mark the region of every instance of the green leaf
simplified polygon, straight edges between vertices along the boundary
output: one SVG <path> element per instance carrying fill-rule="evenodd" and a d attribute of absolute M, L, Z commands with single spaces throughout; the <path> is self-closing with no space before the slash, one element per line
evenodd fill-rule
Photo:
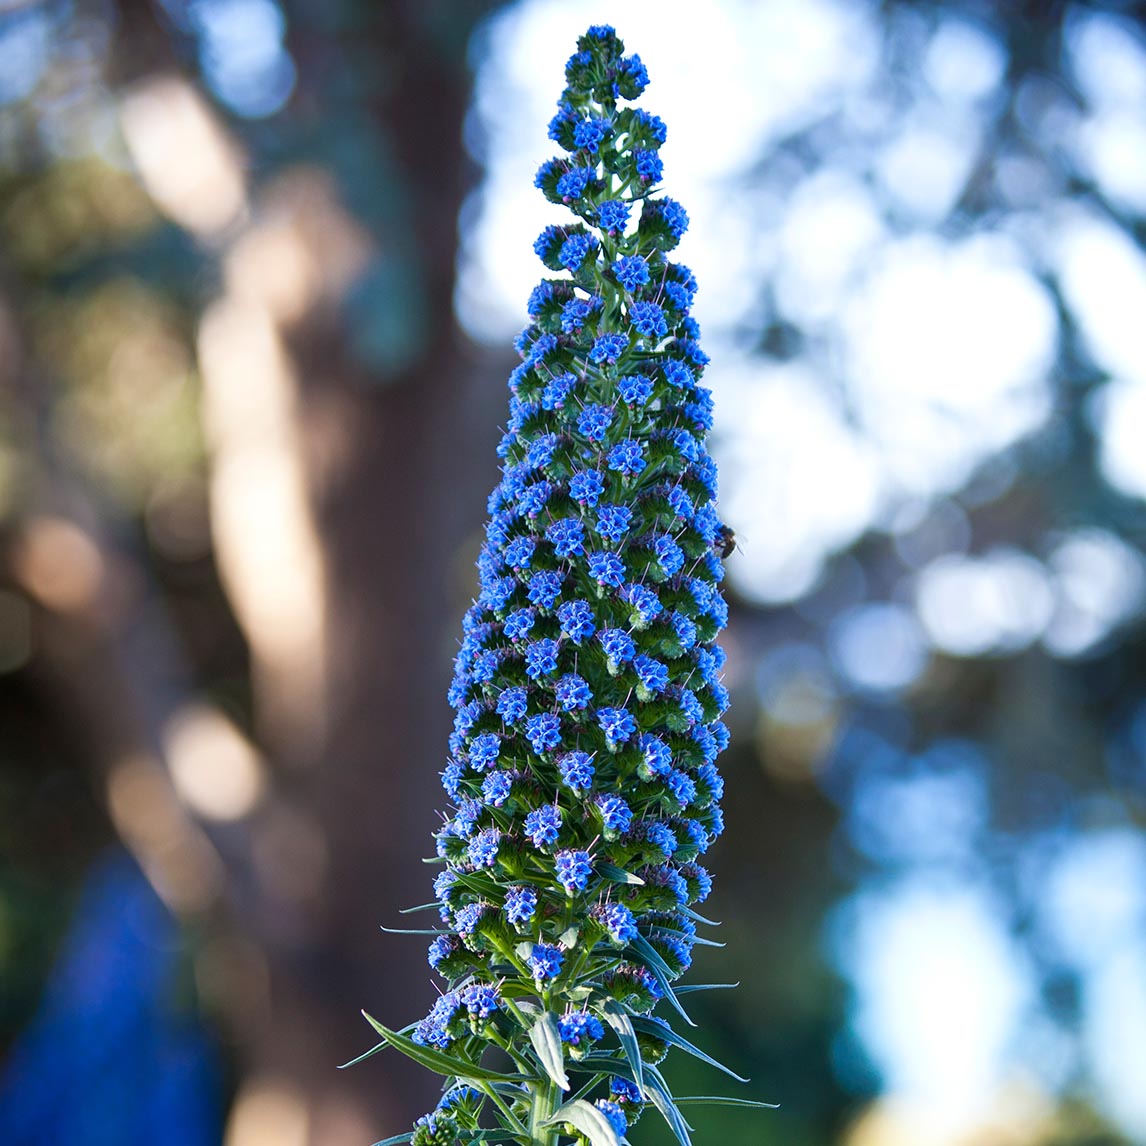
<path fill-rule="evenodd" d="M 740 1076 L 689 1042 L 669 1026 L 635 1015 L 632 1021 L 634 1027 L 681 1049 L 687 1053 L 715 1067 L 737 1081 L 746 1084 L 749 1080 Z"/>
<path fill-rule="evenodd" d="M 599 1012 L 616 1034 L 633 1073 L 633 1079 L 639 1088 L 643 1088 L 642 1060 L 633 1025 L 629 1013 L 614 999 L 608 997 L 599 1008 Z"/>
<path fill-rule="evenodd" d="M 542 1066 L 550 1078 L 563 1090 L 569 1090 L 570 1084 L 565 1070 L 563 1050 L 555 1016 L 549 1012 L 545 1012 L 540 1015 L 529 1031 L 530 1042 Z"/>
<path fill-rule="evenodd" d="M 740 987 L 740 982 L 726 984 L 693 984 L 677 986 L 675 989 L 677 994 L 681 994 L 713 990 L 734 989 Z"/>
<path fill-rule="evenodd" d="M 673 1132 L 681 1146 L 691 1146 L 690 1127 L 678 1109 L 667 1086 L 659 1072 L 651 1066 L 648 1071 L 649 1079 L 643 1089 L 645 1095 L 657 1109 Z"/>
<path fill-rule="evenodd" d="M 388 934 L 405 935 L 439 936 L 452 934 L 451 932 L 441 929 L 394 929 L 380 925 L 380 930 Z"/>
<path fill-rule="evenodd" d="M 676 996 L 671 983 L 672 972 L 662 958 L 643 936 L 637 935 L 630 943 L 630 947 L 635 951 L 644 965 L 653 973 L 669 1002 L 691 1027 L 696 1025 L 684 1010 Z"/>
<path fill-rule="evenodd" d="M 439 909 L 442 904 L 438 901 L 419 905 L 399 910 L 399 914 L 411 914 L 431 910 Z"/>
<path fill-rule="evenodd" d="M 678 1105 L 718 1105 L 762 1109 L 779 1109 L 779 1104 L 766 1103 L 757 1101 L 721 1096 L 686 1096 L 675 1099 Z"/>
<path fill-rule="evenodd" d="M 491 1081 L 517 1081 L 519 1076 L 497 1071 L 474 1064 L 432 1048 L 422 1046 L 409 1038 L 384 1026 L 367 1013 L 363 1012 L 364 1017 L 389 1045 L 430 1070 L 448 1077 L 456 1076 L 460 1079 L 481 1079 Z"/>
<path fill-rule="evenodd" d="M 402 1143 L 407 1143 L 411 1141 L 414 1133 L 411 1131 L 400 1135 L 395 1136 L 374 1144 L 374 1146 L 397 1146 Z"/>
<path fill-rule="evenodd" d="M 597 872 L 605 878 L 617 883 L 644 886 L 645 880 L 615 865 L 605 862 L 598 862 L 594 865 Z"/>
<path fill-rule="evenodd" d="M 618 1136 L 606 1117 L 597 1107 L 582 1099 L 576 1099 L 562 1106 L 544 1125 L 552 1125 L 562 1123 L 569 1123 L 588 1138 L 592 1146 L 621 1146 Z"/>
<path fill-rule="evenodd" d="M 720 921 L 713 921 L 703 916 L 690 907 L 685 906 L 678 909 L 682 914 L 696 922 L 704 925 L 717 927 L 722 925 Z"/>
<path fill-rule="evenodd" d="M 359 1063 L 379 1052 L 389 1046 L 388 1042 L 383 1041 L 346 1063 L 340 1065 L 337 1069 L 346 1069 Z"/>

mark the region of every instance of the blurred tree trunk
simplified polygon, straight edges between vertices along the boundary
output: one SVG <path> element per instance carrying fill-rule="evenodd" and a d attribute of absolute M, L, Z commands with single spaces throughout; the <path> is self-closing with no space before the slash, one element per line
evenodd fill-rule
<path fill-rule="evenodd" d="M 380 136 L 393 150 L 402 185 L 378 190 L 408 203 L 409 235 L 376 234 L 382 259 L 391 245 L 415 243 L 427 324 L 416 361 L 395 375 L 371 378 L 347 351 L 347 329 L 334 312 L 321 311 L 283 329 L 284 341 L 299 381 L 294 411 L 305 484 L 323 564 L 323 697 L 310 710 L 314 727 L 298 728 L 297 712 L 275 709 L 258 714 L 260 738 L 282 762 L 279 802 L 255 822 L 255 874 L 261 906 L 250 915 L 269 975 L 269 1002 L 243 1050 L 249 1094 L 289 1093 L 305 1106 L 309 1144 L 366 1142 L 401 1130 L 436 1102 L 437 1082 L 396 1054 L 387 1053 L 342 1074 L 333 1069 L 374 1041 L 358 1012 L 362 1006 L 396 1026 L 420 1017 L 434 998 L 421 940 L 380 935 L 377 924 L 400 925 L 397 909 L 431 899 L 431 872 L 419 860 L 429 853 L 450 715 L 443 699 L 459 602 L 449 589 L 464 528 L 477 517 L 487 481 L 474 476 L 480 458 L 492 473 L 493 422 L 477 442 L 466 426 L 467 392 L 480 373 L 475 352 L 456 326 L 452 311 L 458 209 L 472 175 L 462 149 L 462 121 L 470 92 L 464 50 L 480 6 L 407 3 L 344 8 L 341 34 L 322 39 L 322 13 L 299 4 L 291 19 L 299 37 L 300 103 L 319 119 L 339 112 L 324 91 L 348 60 L 372 59 L 384 79 L 369 105 Z M 241 1146 L 245 1108 L 241 1090 L 235 1132 Z M 297 897 L 280 876 L 297 871 Z"/>

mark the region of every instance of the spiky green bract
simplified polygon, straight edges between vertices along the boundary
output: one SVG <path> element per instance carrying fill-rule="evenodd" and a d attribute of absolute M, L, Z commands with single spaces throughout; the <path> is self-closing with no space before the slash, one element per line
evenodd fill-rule
<path fill-rule="evenodd" d="M 450 698 L 457 712 L 443 784 L 453 803 L 437 839 L 439 930 L 433 931 L 429 963 L 448 982 L 428 1015 L 405 1034 L 374 1024 L 388 1044 L 446 1076 L 446 1097 L 411 1133 L 414 1146 L 440 1146 L 479 1139 L 548 1146 L 570 1141 L 615 1146 L 650 1102 L 687 1146 L 690 1132 L 656 1066 L 672 1047 L 713 1062 L 652 1012 L 659 1006 L 689 1022 L 672 984 L 691 964 L 700 903 L 712 882 L 697 860 L 722 829 L 717 755 L 727 743 L 718 633 L 725 623 L 715 466 L 705 450 L 712 400 L 699 380 L 707 362 L 690 309 L 696 287 L 692 272 L 667 258 L 689 223 L 680 204 L 653 196 L 666 129 L 658 117 L 620 103 L 642 94 L 648 73 L 608 27 L 593 27 L 579 41 L 549 134 L 566 154 L 543 165 L 535 183 L 550 200 L 567 206 L 578 221 L 546 229 L 534 247 L 551 272 L 528 300 L 532 322 L 517 341 L 523 363 L 512 373 L 509 426 L 499 448 L 504 476 L 491 496 L 487 539 L 479 559 L 481 595 L 467 615 Z"/>

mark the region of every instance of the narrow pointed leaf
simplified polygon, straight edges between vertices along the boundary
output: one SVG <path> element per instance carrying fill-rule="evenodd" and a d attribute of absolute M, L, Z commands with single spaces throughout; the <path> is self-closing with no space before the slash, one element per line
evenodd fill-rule
<path fill-rule="evenodd" d="M 399 914 L 411 914 L 441 908 L 441 903 L 437 901 L 432 902 L 419 905 L 399 910 Z"/>
<path fill-rule="evenodd" d="M 621 1146 L 618 1136 L 606 1117 L 597 1107 L 582 1099 L 576 1099 L 559 1108 L 546 1125 L 569 1123 L 588 1138 L 592 1146 Z"/>
<path fill-rule="evenodd" d="M 411 1131 L 380 1141 L 373 1146 L 397 1146 L 402 1143 L 407 1143 L 411 1141 L 414 1133 Z"/>
<path fill-rule="evenodd" d="M 698 923 L 709 926 L 717 927 L 722 925 L 721 921 L 715 921 L 705 917 L 690 907 L 685 906 L 678 909 L 680 913 Z"/>
<path fill-rule="evenodd" d="M 387 1041 L 382 1041 L 370 1049 L 351 1060 L 339 1066 L 338 1069 L 346 1069 L 359 1063 L 372 1056 L 390 1045 Z"/>
<path fill-rule="evenodd" d="M 447 930 L 439 929 L 395 929 L 380 925 L 380 930 L 388 934 L 409 935 L 424 935 L 436 936 L 453 934 Z"/>
<path fill-rule="evenodd" d="M 779 1109 L 779 1104 L 768 1103 L 757 1101 L 721 1096 L 686 1096 L 675 1099 L 677 1105 L 718 1105 L 762 1109 Z"/>
<path fill-rule="evenodd" d="M 751 1081 L 740 1076 L 692 1044 L 667 1025 L 637 1016 L 632 1019 L 634 1027 L 681 1049 L 687 1053 L 713 1066 L 742 1084 Z"/>
<path fill-rule="evenodd" d="M 363 1012 L 365 1018 L 386 1041 L 391 1046 L 413 1060 L 439 1074 L 466 1079 L 482 1079 L 492 1081 L 516 1081 L 518 1077 L 470 1063 L 430 1047 L 426 1047 L 399 1033 L 388 1029 L 371 1016 Z"/>
<path fill-rule="evenodd" d="M 643 1079 L 642 1060 L 634 1028 L 628 1013 L 615 999 L 610 998 L 605 1000 L 599 1009 L 601 1015 L 616 1034 L 633 1073 L 633 1079 L 638 1088 L 643 1088 Z"/>
<path fill-rule="evenodd" d="M 608 862 L 597 862 L 594 867 L 598 873 L 611 881 L 624 884 L 644 886 L 645 881 L 636 875 Z"/>
<path fill-rule="evenodd" d="M 705 991 L 729 989 L 735 989 L 739 987 L 741 983 L 737 982 L 735 983 L 721 984 L 693 984 L 677 986 L 675 989 L 678 995 L 682 994 Z"/>
<path fill-rule="evenodd" d="M 648 1080 L 642 1090 L 647 1099 L 655 1106 L 673 1132 L 681 1146 L 691 1146 L 690 1127 L 678 1109 L 663 1079 L 655 1068 L 650 1068 L 648 1072 Z"/>
<path fill-rule="evenodd" d="M 671 971 L 663 959 L 643 936 L 637 935 L 630 943 L 630 947 L 636 952 L 641 961 L 656 978 L 666 997 L 673 1007 L 690 1026 L 696 1026 L 681 1005 L 675 994 L 671 981 Z"/>
<path fill-rule="evenodd" d="M 569 1090 L 570 1084 L 565 1070 L 562 1044 L 555 1017 L 550 1012 L 543 1012 L 529 1030 L 529 1039 L 543 1068 L 551 1079 L 563 1090 Z"/>

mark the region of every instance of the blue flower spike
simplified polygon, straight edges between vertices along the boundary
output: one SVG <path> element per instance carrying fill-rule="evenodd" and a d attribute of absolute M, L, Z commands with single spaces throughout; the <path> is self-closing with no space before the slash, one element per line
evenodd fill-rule
<path fill-rule="evenodd" d="M 706 449 L 713 400 L 700 380 L 707 362 L 690 309 L 697 289 L 693 273 L 669 258 L 689 226 L 685 208 L 659 193 L 666 125 L 633 103 L 649 84 L 647 68 L 606 25 L 580 37 L 548 135 L 562 152 L 539 169 L 535 185 L 573 218 L 547 227 L 533 247 L 549 272 L 527 301 L 530 323 L 515 342 L 522 363 L 511 373 L 509 419 L 498 453 L 502 466 L 478 563 L 480 592 L 466 619 L 449 698 L 456 714 L 442 781 L 450 802 L 435 840 L 438 875 L 429 963 L 445 984 L 428 1014 L 405 1035 L 372 1022 L 388 1045 L 447 1077 L 446 1097 L 404 1139 L 416 1146 L 447 1146 L 493 1138 L 538 1146 L 623 1146 L 646 1105 L 653 1105 L 680 1137 L 686 1124 L 654 1065 L 673 1047 L 700 1055 L 665 1019 L 689 1022 L 671 983 L 690 967 L 700 919 L 691 909 L 711 891 L 711 877 L 698 861 L 723 829 L 717 756 L 727 744 L 722 652 L 715 642 L 728 617 L 720 590 L 723 529 L 715 507 L 716 467 Z"/>

